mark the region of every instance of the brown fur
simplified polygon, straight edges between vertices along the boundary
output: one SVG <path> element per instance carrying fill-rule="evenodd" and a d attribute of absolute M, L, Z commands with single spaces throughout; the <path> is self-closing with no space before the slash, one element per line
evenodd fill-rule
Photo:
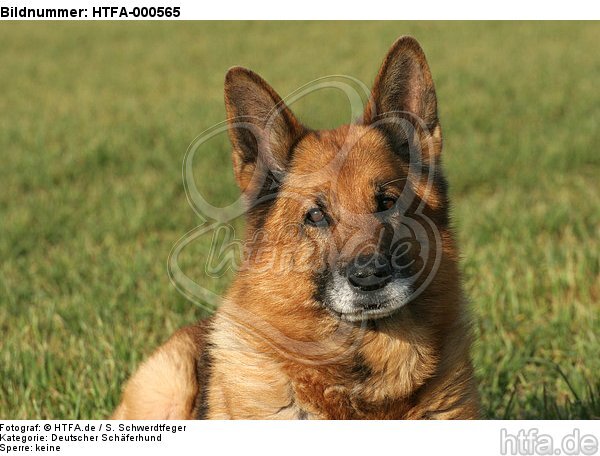
<path fill-rule="evenodd" d="M 458 253 L 448 222 L 447 190 L 442 175 L 435 175 L 432 185 L 426 175 L 409 173 L 407 157 L 400 152 L 408 141 L 418 142 L 424 167 L 438 167 L 442 144 L 433 81 L 422 50 L 413 38 L 403 37 L 392 46 L 375 81 L 371 99 L 360 122 L 329 131 L 313 132 L 303 127 L 270 86 L 255 74 L 242 68 L 232 68 L 226 77 L 225 98 L 228 116 L 252 128 L 253 135 L 231 123 L 234 172 L 249 206 L 246 236 L 250 246 L 244 264 L 213 320 L 180 330 L 145 362 L 129 381 L 113 418 L 305 419 L 462 419 L 479 417 L 478 396 L 469 355 L 471 334 L 457 266 Z M 418 203 L 423 203 L 423 215 L 433 220 L 440 235 L 441 258 L 434 277 L 417 298 L 388 317 L 357 323 L 338 318 L 317 299 L 320 280 L 315 270 L 328 267 L 328 247 L 335 246 L 336 262 L 349 258 L 360 248 L 373 249 L 384 223 L 376 215 L 375 190 L 383 182 L 388 190 L 400 195 L 408 187 Z M 301 223 L 310 203 L 319 201 L 326 206 L 335 222 L 328 231 L 311 228 Z M 374 123 L 381 118 L 408 119 L 414 127 L 414 136 L 407 135 L 393 122 L 378 128 Z"/>

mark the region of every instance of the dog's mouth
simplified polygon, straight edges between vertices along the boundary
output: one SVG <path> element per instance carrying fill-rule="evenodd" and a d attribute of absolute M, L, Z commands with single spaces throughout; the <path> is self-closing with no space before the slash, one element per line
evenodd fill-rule
<path fill-rule="evenodd" d="M 335 316 L 340 319 L 346 321 L 354 322 L 372 320 L 385 318 L 394 314 L 397 310 L 404 305 L 400 305 L 398 306 L 379 306 L 340 312 L 328 306 L 328 310 Z"/>
<path fill-rule="evenodd" d="M 334 316 L 346 321 L 361 321 L 379 319 L 389 317 L 409 302 L 412 294 L 412 285 L 408 279 L 396 279 L 389 282 L 383 287 L 376 290 L 363 291 L 354 289 L 341 277 L 334 277 L 324 296 L 323 304 Z"/>

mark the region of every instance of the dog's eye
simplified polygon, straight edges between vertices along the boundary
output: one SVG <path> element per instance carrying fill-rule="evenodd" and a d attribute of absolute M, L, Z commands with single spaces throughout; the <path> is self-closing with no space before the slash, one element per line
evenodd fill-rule
<path fill-rule="evenodd" d="M 384 195 L 378 198 L 378 212 L 383 212 L 392 209 L 395 205 L 397 201 L 397 198 L 390 196 Z"/>
<path fill-rule="evenodd" d="M 315 226 L 325 226 L 328 224 L 327 219 L 323 211 L 319 208 L 311 208 L 306 215 L 306 221 L 311 224 Z"/>

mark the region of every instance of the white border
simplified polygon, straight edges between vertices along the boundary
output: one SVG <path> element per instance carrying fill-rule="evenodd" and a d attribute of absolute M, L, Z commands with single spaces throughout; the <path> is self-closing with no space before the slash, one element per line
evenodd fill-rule
<path fill-rule="evenodd" d="M 252 454 L 286 456 L 328 455 L 359 456 L 410 455 L 446 455 L 475 456 L 509 454 L 540 454 L 535 445 L 528 448 L 524 438 L 521 447 L 515 447 L 516 435 L 547 436 L 553 440 L 553 455 L 566 455 L 570 453 L 562 450 L 564 441 L 576 433 L 580 440 L 586 437 L 596 441 L 596 452 L 579 452 L 569 454 L 598 454 L 597 442 L 600 437 L 600 425 L 598 421 L 578 421 L 338 421 L 231 421 L 169 421 L 0 421 L 3 428 L 0 433 L 6 434 L 6 424 L 13 424 L 18 426 L 39 424 L 39 432 L 26 432 L 20 435 L 43 435 L 49 439 L 53 435 L 121 435 L 116 429 L 119 424 L 152 425 L 161 423 L 186 426 L 186 430 L 175 433 L 165 432 L 144 432 L 145 435 L 161 435 L 161 441 L 152 443 L 112 442 L 47 442 L 52 445 L 61 445 L 59 455 L 107 455 L 113 456 L 139 454 L 146 456 L 176 454 L 221 455 L 247 455 Z M 97 427 L 94 432 L 75 430 L 74 425 Z M 8 454 L 40 454 L 31 450 L 27 453 L 12 452 Z M 501 444 L 503 435 L 513 442 Z M 107 425 L 113 426 L 112 432 L 107 432 Z M 57 431 L 56 425 L 65 427 Z M 48 426 L 49 431 L 44 431 L 43 426 Z"/>
<path fill-rule="evenodd" d="M 462 19 L 477 20 L 530 20 L 534 19 L 551 20 L 587 20 L 600 18 L 600 3 L 582 0 L 533 2 L 510 0 L 487 2 L 463 0 L 429 0 L 420 2 L 396 0 L 380 0 L 376 2 L 326 1 L 321 0 L 281 1 L 236 0 L 218 1 L 176 0 L 117 1 L 111 0 L 77 1 L 39 1 L 10 0 L 3 2 L 0 6 L 8 7 L 47 8 L 85 8 L 91 11 L 93 7 L 113 6 L 131 9 L 135 7 L 180 7 L 182 13 L 176 20 L 314 20 L 318 19 L 337 20 L 454 20 Z M 80 20 L 94 20 L 89 13 L 87 17 Z M 124 20 L 115 16 L 112 20 Z M 127 20 L 137 20 L 130 16 Z"/>

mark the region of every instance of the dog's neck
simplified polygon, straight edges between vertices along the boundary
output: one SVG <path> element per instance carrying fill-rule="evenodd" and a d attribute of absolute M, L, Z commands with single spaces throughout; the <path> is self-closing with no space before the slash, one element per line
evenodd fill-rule
<path fill-rule="evenodd" d="M 227 306 L 222 307 L 223 312 L 233 312 L 229 317 L 237 328 L 236 332 L 251 352 L 261 353 L 260 362 L 275 365 L 287 380 L 292 402 L 311 416 L 331 418 L 338 417 L 352 418 L 404 416 L 415 401 L 420 389 L 437 373 L 441 343 L 436 328 L 416 320 L 416 316 L 410 308 L 403 308 L 393 317 L 361 323 L 349 323 L 333 319 L 326 311 L 315 310 L 312 321 L 306 320 L 308 302 L 280 303 L 281 296 L 254 296 L 252 301 L 260 300 L 266 313 L 230 305 L 240 301 L 241 294 L 236 293 Z M 241 292 L 246 288 L 238 285 L 232 289 Z M 296 314 L 288 309 L 295 307 L 302 311 Z"/>

